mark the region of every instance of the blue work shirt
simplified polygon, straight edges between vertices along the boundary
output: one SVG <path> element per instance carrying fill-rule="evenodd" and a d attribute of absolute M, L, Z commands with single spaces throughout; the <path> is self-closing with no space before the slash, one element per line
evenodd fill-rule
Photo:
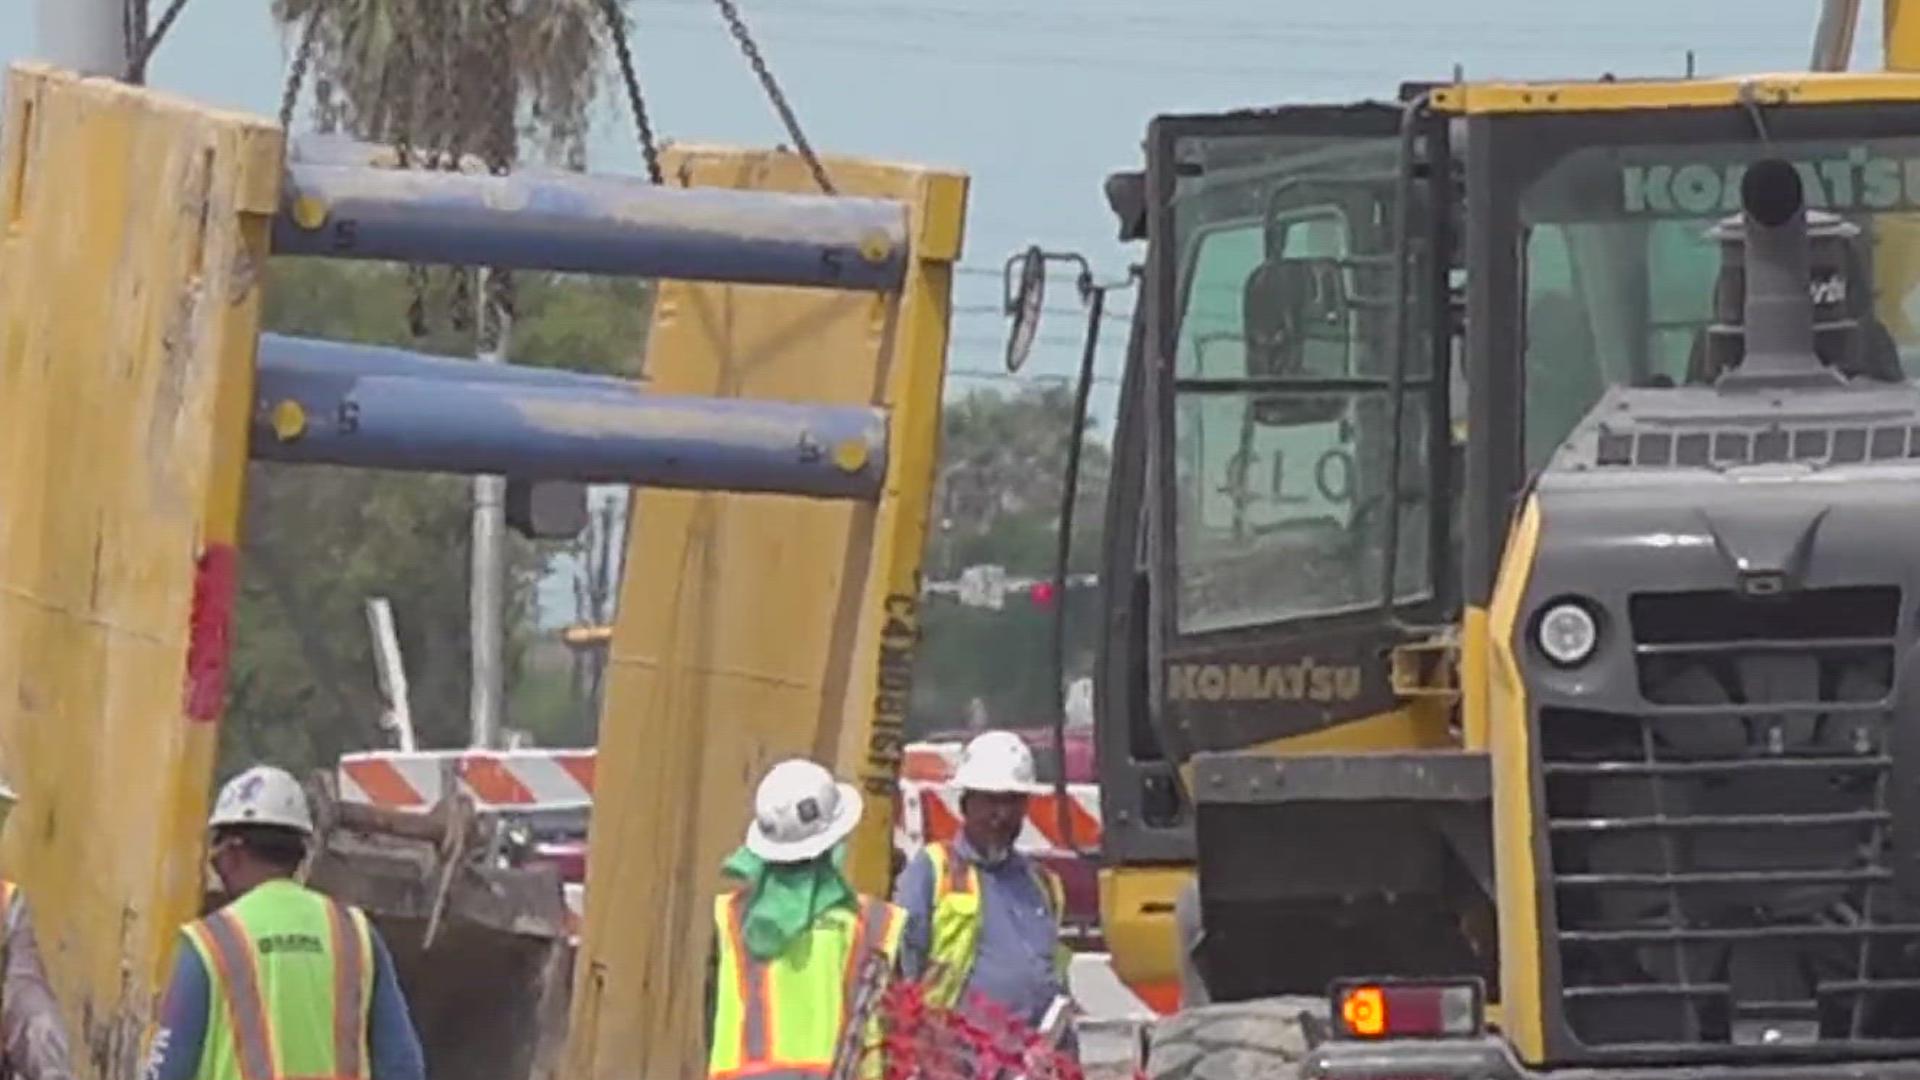
<path fill-rule="evenodd" d="M 144 1080 L 193 1080 L 198 1075 L 211 1001 L 211 983 L 201 957 L 183 931 L 179 940 L 173 973 L 161 1005 L 159 1025 L 150 1050 Z M 368 1033 L 370 1077 L 374 1080 L 426 1080 L 423 1052 L 387 947 L 377 931 L 371 932 L 375 967 Z"/>
<path fill-rule="evenodd" d="M 964 859 L 974 867 L 981 900 L 981 923 L 976 954 L 961 1000 L 978 993 L 1030 1024 L 1039 1024 L 1055 996 L 1067 993 L 1054 971 L 1054 955 L 1059 929 L 1049 901 L 1028 858 L 1014 851 L 996 866 L 984 866 L 963 835 L 951 843 L 954 857 Z M 897 880 L 894 902 L 908 913 L 901 948 L 901 969 L 908 978 L 918 978 L 925 970 L 929 953 L 935 877 L 930 855 L 923 849 L 914 856 Z"/>

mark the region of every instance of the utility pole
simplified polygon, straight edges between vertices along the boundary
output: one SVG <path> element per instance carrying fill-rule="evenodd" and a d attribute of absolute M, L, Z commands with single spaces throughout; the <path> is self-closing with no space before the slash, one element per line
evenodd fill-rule
<path fill-rule="evenodd" d="M 128 70 L 126 0 L 37 0 L 37 58 L 55 65 L 87 75 L 122 78 Z"/>
<path fill-rule="evenodd" d="M 504 613 L 506 594 L 505 478 L 479 474 L 473 478 L 472 549 L 470 592 L 470 651 L 471 655 L 470 744 L 477 749 L 498 746 L 504 708 Z M 510 315 L 497 303 L 490 273 L 483 269 L 476 274 L 478 311 L 476 361 L 491 364 L 505 363 L 509 348 L 511 324 Z"/>

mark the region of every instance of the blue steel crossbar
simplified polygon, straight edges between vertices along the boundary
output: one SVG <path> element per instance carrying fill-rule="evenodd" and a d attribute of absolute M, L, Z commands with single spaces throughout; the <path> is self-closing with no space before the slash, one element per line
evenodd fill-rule
<path fill-rule="evenodd" d="M 908 243 L 907 211 L 901 203 L 884 199 L 655 186 L 636 179 L 553 173 L 493 176 L 296 161 L 291 161 L 271 240 L 275 254 L 512 268 L 734 283 L 894 292 L 904 280 Z"/>
<path fill-rule="evenodd" d="M 497 474 L 520 478 L 869 500 L 878 497 L 886 467 L 887 421 L 879 408 L 655 395 L 621 380 L 554 370 L 480 364 L 389 349 L 262 335 L 251 456 L 259 460 L 433 472 Z"/>

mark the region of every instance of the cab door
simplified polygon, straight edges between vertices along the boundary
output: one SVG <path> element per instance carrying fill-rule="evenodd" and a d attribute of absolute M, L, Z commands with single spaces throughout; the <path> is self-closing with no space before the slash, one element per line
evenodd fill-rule
<path fill-rule="evenodd" d="M 1416 731 L 1395 720 L 1388 654 L 1416 627 L 1436 625 L 1449 614 L 1449 489 L 1447 242 L 1451 187 L 1443 124 L 1395 105 L 1286 109 L 1228 116 L 1159 118 L 1150 126 L 1147 186 L 1150 247 L 1143 349 L 1145 410 L 1150 420 L 1148 579 L 1152 613 L 1150 678 L 1160 744 L 1180 761 L 1197 752 L 1237 750 L 1373 719 L 1331 739 L 1347 750 L 1444 743 L 1445 727 Z"/>

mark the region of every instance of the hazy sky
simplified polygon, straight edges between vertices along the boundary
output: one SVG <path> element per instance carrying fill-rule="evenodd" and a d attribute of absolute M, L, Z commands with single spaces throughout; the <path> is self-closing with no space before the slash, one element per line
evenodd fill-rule
<path fill-rule="evenodd" d="M 972 387 L 1003 385 L 1000 267 L 1008 255 L 1030 243 L 1083 252 L 1110 275 L 1121 275 L 1132 253 L 1118 241 L 1100 190 L 1107 172 L 1139 164 L 1139 142 L 1154 113 L 1392 97 L 1402 80 L 1447 78 L 1458 64 L 1469 78 L 1679 75 L 1691 49 L 1701 74 L 1799 69 L 1806 66 L 1818 5 L 1814 0 L 1614 0 L 1602 4 L 1539 0 L 1475 0 L 1440 6 L 1414 0 L 1362 0 L 1344 5 L 1268 0 L 738 0 L 815 144 L 832 152 L 959 167 L 974 178 L 965 253 L 956 288 L 949 397 Z M 631 0 L 636 52 L 656 127 L 665 137 L 768 146 L 785 136 L 709 0 Z M 186 10 L 152 66 L 153 84 L 211 102 L 271 114 L 278 108 L 287 50 L 263 0 L 187 0 Z M 1047 322 L 1022 378 L 1063 376 L 1077 367 L 1081 326 L 1069 281 L 1052 286 Z M 590 166 L 599 171 L 641 172 L 631 119 L 615 94 L 597 112 Z M 35 0 L 0 0 L 0 63 L 33 55 Z M 1125 325 L 1115 320 L 1104 335 L 1103 380 L 1094 401 L 1098 425 L 1110 426 Z M 1867 4 L 1856 63 L 1877 64 L 1879 4 Z M 543 614 L 558 620 L 571 604 L 555 578 Z M 1115 314 L 1132 309 L 1128 295 L 1109 302 Z"/>

